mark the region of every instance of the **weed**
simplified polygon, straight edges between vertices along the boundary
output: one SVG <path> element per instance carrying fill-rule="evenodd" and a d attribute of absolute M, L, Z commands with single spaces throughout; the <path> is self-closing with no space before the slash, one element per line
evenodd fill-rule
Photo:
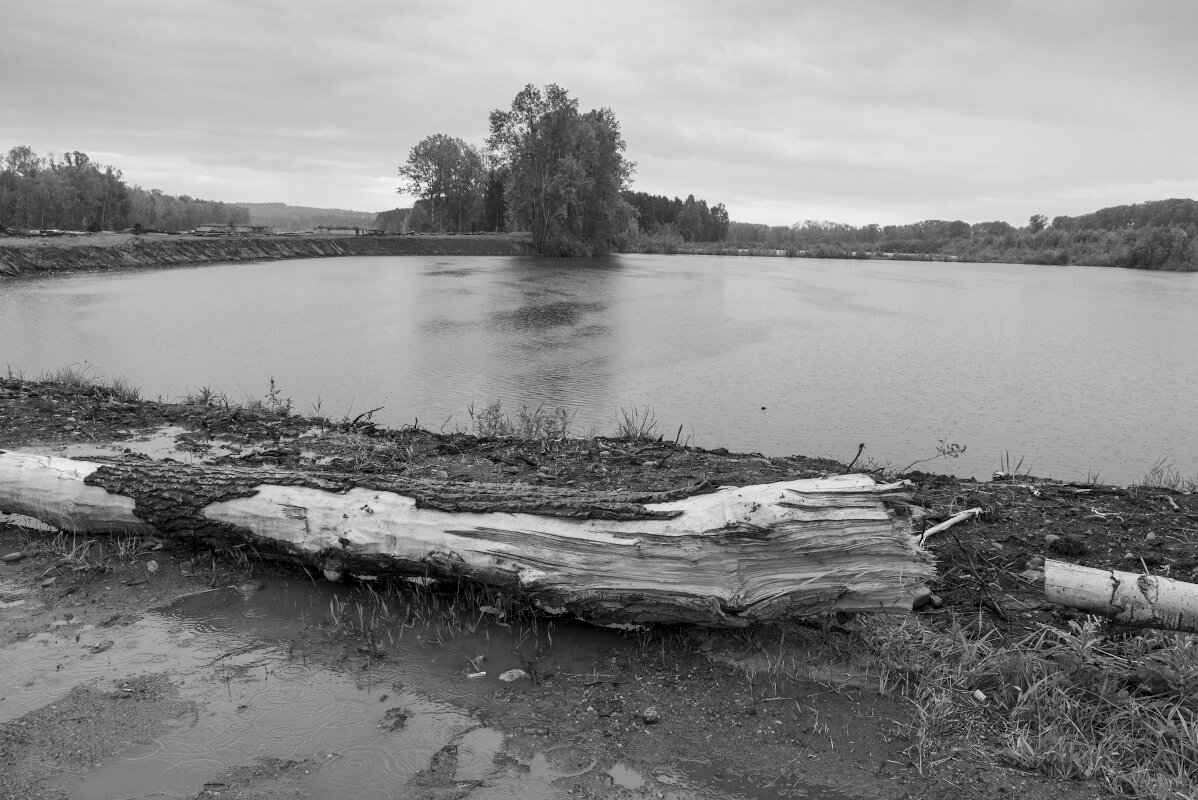
<path fill-rule="evenodd" d="M 228 397 L 207 384 L 198 389 L 185 395 L 181 398 L 181 402 L 186 405 L 214 406 L 222 404 L 228 405 Z"/>
<path fill-rule="evenodd" d="M 1179 470 L 1166 458 L 1160 458 L 1133 488 L 1162 489 L 1176 491 L 1198 491 L 1198 474 L 1188 477 L 1183 476 Z"/>
<path fill-rule="evenodd" d="M 285 417 L 290 415 L 292 407 L 292 402 L 290 398 L 282 398 L 280 389 L 277 385 L 275 379 L 272 375 L 269 379 L 269 391 L 261 398 L 255 398 L 247 396 L 246 401 L 241 405 L 245 410 L 253 413 L 272 414 Z"/>
<path fill-rule="evenodd" d="M 656 433 L 658 422 L 654 415 L 652 407 L 647 404 L 642 410 L 634 407 L 620 409 L 616 427 L 616 438 L 638 441 L 652 441 L 659 438 Z"/>
<path fill-rule="evenodd" d="M 480 438 L 514 438 L 546 442 L 559 441 L 567 436 L 575 414 L 560 406 L 547 410 L 543 403 L 534 409 L 522 404 L 514 419 L 503 411 L 502 400 L 495 400 L 477 412 L 472 404 L 467 408 L 474 432 Z"/>
<path fill-rule="evenodd" d="M 938 459 L 958 459 L 966 450 L 968 446 L 949 441 L 947 435 L 938 440 L 935 454 L 931 456 L 913 461 L 897 474 L 904 474 L 910 472 L 911 469 L 917 465 Z"/>
<path fill-rule="evenodd" d="M 130 383 L 128 379 L 120 377 L 106 381 L 96 374 L 94 367 L 84 362 L 65 366 L 43 373 L 38 380 L 41 382 L 55 384 L 63 388 L 87 390 L 94 390 L 108 399 L 123 402 L 137 402 L 140 398 L 140 388 Z M 12 371 L 10 366 L 9 373 L 11 378 Z"/>
<path fill-rule="evenodd" d="M 1030 469 L 1026 471 L 1020 472 L 1024 460 L 1021 456 L 1018 461 L 1013 464 L 1009 451 L 1005 451 L 1000 457 L 1000 468 L 995 474 L 995 478 L 1020 479 L 1027 478 L 1030 474 Z"/>

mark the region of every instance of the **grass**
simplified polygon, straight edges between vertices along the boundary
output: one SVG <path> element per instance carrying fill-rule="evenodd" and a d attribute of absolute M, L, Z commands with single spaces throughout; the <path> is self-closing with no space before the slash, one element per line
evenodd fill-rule
<path fill-rule="evenodd" d="M 37 379 L 41 382 L 54 384 L 69 389 L 96 390 L 108 399 L 123 402 L 138 402 L 141 398 L 141 390 L 123 377 L 105 380 L 97 375 L 93 367 L 84 363 L 64 366 L 45 372 Z M 23 379 L 23 372 L 15 373 L 10 365 L 7 370 L 9 378 Z"/>
<path fill-rule="evenodd" d="M 916 617 L 900 619 L 865 619 L 855 629 L 869 654 L 880 691 L 908 698 L 914 709 L 908 732 L 913 737 L 912 760 L 922 769 L 929 768 L 931 755 L 948 739 L 987 752 L 1003 763 L 1064 778 L 1099 780 L 1120 797 L 1193 799 L 1192 776 L 1198 774 L 1198 636 L 1154 631 L 1104 634 L 1097 619 L 1072 624 L 1068 630 L 1047 627 L 1013 644 L 999 642 L 993 632 L 977 635 L 968 620 L 955 619 L 945 628 L 934 628 Z"/>
<path fill-rule="evenodd" d="M 1138 483 L 1134 484 L 1134 488 L 1155 489 L 1162 489 L 1174 491 L 1186 491 L 1191 492 L 1198 491 L 1198 474 L 1186 477 L 1166 458 L 1160 458 L 1153 466 L 1141 479 Z"/>
<path fill-rule="evenodd" d="M 521 405 L 514 418 L 505 412 L 501 400 L 495 400 L 477 412 L 472 404 L 467 408 L 474 434 L 482 438 L 513 438 L 546 442 L 562 440 L 567 437 L 575 414 L 560 406 L 548 410 L 543 403 L 534 409 L 525 404 Z"/>
<path fill-rule="evenodd" d="M 616 430 L 616 437 L 629 440 L 640 441 L 654 441 L 659 438 L 656 432 L 658 423 L 655 417 L 651 406 L 647 405 L 642 409 L 638 409 L 634 406 L 619 409 Z"/>

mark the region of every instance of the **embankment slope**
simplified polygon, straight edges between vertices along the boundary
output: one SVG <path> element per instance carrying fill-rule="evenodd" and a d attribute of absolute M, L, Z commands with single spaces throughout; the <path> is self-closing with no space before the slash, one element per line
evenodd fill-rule
<path fill-rule="evenodd" d="M 452 255 L 497 256 L 530 254 L 532 250 L 529 238 L 517 235 L 370 237 L 231 237 L 227 238 L 101 235 L 95 237 L 60 239 L 0 239 L 0 276 L 12 277 L 73 272 L 120 271 L 187 265 L 285 259 L 369 255 Z"/>

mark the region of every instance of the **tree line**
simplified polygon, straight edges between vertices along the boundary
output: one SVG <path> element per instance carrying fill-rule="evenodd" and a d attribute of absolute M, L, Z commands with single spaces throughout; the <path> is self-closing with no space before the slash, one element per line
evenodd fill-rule
<path fill-rule="evenodd" d="M 1043 214 L 1032 215 L 1026 226 L 1018 228 L 1002 220 L 970 224 L 963 221 L 928 220 L 902 225 L 853 225 L 811 220 L 789 226 L 773 226 L 731 222 L 725 244 L 730 247 L 781 250 L 790 255 L 844 258 L 895 257 L 949 259 L 967 261 L 1061 265 L 1071 264 L 1188 271 L 1198 270 L 1198 202 L 1184 198 L 1110 207 L 1079 217 L 1058 216 L 1050 222 Z"/>
<path fill-rule="evenodd" d="M 411 209 L 380 214 L 380 223 L 418 231 L 530 231 L 536 252 L 553 255 L 591 255 L 632 248 L 641 236 L 665 233 L 687 241 L 717 241 L 728 232 L 728 214 L 722 203 L 712 207 L 691 195 L 685 201 L 656 197 L 629 189 L 636 165 L 627 159 L 619 122 L 608 107 L 583 112 L 564 88 L 551 84 L 542 89 L 529 84 L 515 96 L 509 109 L 493 109 L 489 116 L 489 134 L 482 148 L 443 133 L 428 135 L 414 146 L 398 172 L 403 181 L 398 190 L 419 198 Z"/>
<path fill-rule="evenodd" d="M 42 157 L 23 144 L 8 151 L 0 166 L 0 226 L 11 229 L 53 229 L 83 231 L 122 230 L 135 227 L 172 231 L 190 230 L 201 224 L 249 224 L 250 210 L 240 205 L 165 194 L 157 189 L 148 190 L 126 184 L 119 169 L 94 163 L 85 152 L 73 151 L 58 157 L 52 154 Z"/>

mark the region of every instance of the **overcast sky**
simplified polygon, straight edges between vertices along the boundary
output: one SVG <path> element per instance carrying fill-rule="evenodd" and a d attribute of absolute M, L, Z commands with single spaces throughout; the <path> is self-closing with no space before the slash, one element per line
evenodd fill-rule
<path fill-rule="evenodd" d="M 725 203 L 733 220 L 782 224 L 820 218 L 856 224 L 927 219 L 1004 220 L 1023 225 L 1032 213 L 1079 214 L 1108 205 L 1198 195 L 1198 2 L 1138 0 L 863 1 L 507 2 L 244 0 L 225 2 L 6 0 L 0 10 L 0 149 L 26 143 L 39 153 L 81 150 L 143 187 L 225 201 L 265 201 L 377 211 L 411 203 L 396 192 L 398 167 L 416 141 L 441 132 L 482 144 L 492 108 L 507 108 L 524 84 L 561 84 L 586 108 L 611 107 L 621 124 L 630 159 L 638 163 L 634 189 Z"/>

